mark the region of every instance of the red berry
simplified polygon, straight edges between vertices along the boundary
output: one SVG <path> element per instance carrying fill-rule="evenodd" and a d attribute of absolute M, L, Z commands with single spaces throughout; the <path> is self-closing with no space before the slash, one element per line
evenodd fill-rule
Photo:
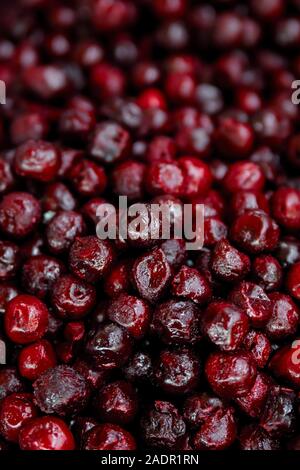
<path fill-rule="evenodd" d="M 29 295 L 18 295 L 8 303 L 4 319 L 6 335 L 14 342 L 20 344 L 27 344 L 41 339 L 47 331 L 49 318 L 48 314 L 48 310 L 45 304 L 37 298 Z"/>
<path fill-rule="evenodd" d="M 56 417 L 48 416 L 42 416 L 28 421 L 21 429 L 19 437 L 19 445 L 22 450 L 75 450 L 75 443 L 73 435 L 64 421 Z"/>
<path fill-rule="evenodd" d="M 44 372 L 48 369 L 54 367 L 56 364 L 56 359 L 55 352 L 50 342 L 46 340 L 40 340 L 25 347 L 21 350 L 18 360 L 18 365 L 21 376 L 31 381 L 35 380 Z"/>

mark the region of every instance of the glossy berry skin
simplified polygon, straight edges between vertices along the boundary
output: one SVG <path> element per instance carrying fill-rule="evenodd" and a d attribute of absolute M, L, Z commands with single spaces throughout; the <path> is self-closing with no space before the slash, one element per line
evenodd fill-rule
<path fill-rule="evenodd" d="M 183 406 L 183 416 L 186 422 L 194 429 L 201 426 L 208 418 L 214 415 L 217 410 L 224 408 L 224 404 L 222 400 L 216 396 L 210 395 L 205 392 L 201 393 L 195 394 L 187 398 L 186 399 Z"/>
<path fill-rule="evenodd" d="M 235 218 L 242 214 L 245 211 L 253 209 L 260 209 L 269 214 L 269 206 L 268 201 L 264 194 L 251 191 L 247 191 L 241 190 L 243 191 L 238 191 L 233 194 L 231 198 L 230 209 L 233 217 Z"/>
<path fill-rule="evenodd" d="M 291 296 L 297 300 L 299 300 L 300 296 L 300 285 L 299 281 L 300 271 L 300 263 L 295 263 L 295 264 L 291 266 L 289 270 L 287 275 L 286 286 L 288 291 Z"/>
<path fill-rule="evenodd" d="M 146 333 L 149 327 L 150 319 L 151 318 L 149 305 L 145 301 L 137 297 L 125 294 L 122 294 L 114 300 L 112 300 L 107 310 L 107 318 L 125 328 L 132 337 L 136 339 L 141 339 Z"/>
<path fill-rule="evenodd" d="M 39 376 L 33 385 L 35 401 L 40 410 L 47 414 L 55 413 L 61 416 L 80 412 L 86 406 L 90 392 L 87 384 L 85 380 L 74 368 L 65 365 L 61 365 L 49 369 Z"/>
<path fill-rule="evenodd" d="M 32 178 L 42 182 L 49 182 L 57 175 L 60 165 L 60 155 L 58 149 L 52 144 L 47 142 L 30 140 L 18 147 L 15 155 L 14 166 L 15 171 L 19 176 Z"/>
<path fill-rule="evenodd" d="M 288 236 L 290 237 L 285 237 L 281 238 L 276 251 L 276 256 L 283 268 L 287 268 L 300 260 L 300 245 L 297 239 L 294 237 Z"/>
<path fill-rule="evenodd" d="M 250 126 L 239 122 L 231 118 L 224 119 L 216 131 L 216 141 L 218 148 L 222 154 L 226 157 L 230 159 L 243 158 L 247 156 L 250 152 L 252 148 L 254 137 L 253 131 Z"/>
<path fill-rule="evenodd" d="M 93 286 L 71 275 L 64 275 L 59 278 L 53 287 L 52 296 L 52 303 L 59 317 L 63 319 L 67 318 L 73 320 L 79 319 L 83 317 L 94 307 L 96 300 L 96 292 Z"/>
<path fill-rule="evenodd" d="M 193 198 L 207 193 L 212 183 L 212 175 L 209 166 L 205 163 L 194 157 L 184 156 L 178 160 L 179 165 L 182 170 L 184 178 L 184 197 L 189 198 Z"/>
<path fill-rule="evenodd" d="M 74 364 L 74 369 L 78 371 L 80 375 L 84 377 L 89 386 L 92 391 L 96 390 L 102 387 L 105 382 L 107 378 L 107 373 L 104 369 L 98 368 L 98 369 L 94 366 L 84 360 L 77 359 Z"/>
<path fill-rule="evenodd" d="M 94 365 L 104 369 L 113 369 L 121 366 L 126 363 L 131 353 L 132 341 L 125 328 L 113 323 L 108 323 L 101 326 L 93 332 L 92 332 L 88 338 L 85 349 L 87 357 Z"/>
<path fill-rule="evenodd" d="M 243 281 L 234 288 L 231 292 L 229 297 L 231 301 L 244 310 L 249 318 L 250 322 L 254 325 L 252 326 L 259 327 L 266 324 L 270 318 L 272 314 L 272 303 L 270 299 L 264 290 L 258 285 L 247 281 Z"/>
<path fill-rule="evenodd" d="M 250 330 L 244 340 L 244 346 L 246 350 L 250 353 L 254 360 L 258 368 L 264 368 L 268 361 L 272 351 L 272 347 L 270 342 L 265 334 L 255 330 Z"/>
<path fill-rule="evenodd" d="M 128 362 L 123 369 L 123 373 L 126 378 L 130 383 L 139 384 L 148 384 L 152 382 L 153 376 L 153 370 L 151 357 L 147 354 L 142 352 L 136 352 L 131 358 Z"/>
<path fill-rule="evenodd" d="M 240 397 L 236 398 L 236 402 L 242 411 L 249 416 L 255 418 L 259 417 L 263 410 L 270 390 L 271 383 L 271 379 L 263 373 L 258 372 L 253 386 L 249 392 L 244 395 Z"/>
<path fill-rule="evenodd" d="M 211 342 L 224 351 L 235 351 L 241 346 L 247 334 L 249 327 L 249 321 L 245 312 L 241 309 L 233 304 L 223 301 L 217 301 L 211 303 L 202 316 L 201 321 L 203 333 L 209 338 Z"/>
<path fill-rule="evenodd" d="M 283 380 L 286 383 L 291 386 L 298 388 L 300 383 L 299 376 L 299 340 L 295 340 L 290 344 L 288 344 L 278 349 L 271 359 L 269 364 L 269 368 L 277 379 Z"/>
<path fill-rule="evenodd" d="M 153 318 L 150 331 L 166 344 L 173 345 L 185 344 L 186 345 L 197 343 L 201 339 L 200 322 L 200 311 L 198 307 L 190 301 L 171 300 L 160 304 L 154 309 Z"/>
<path fill-rule="evenodd" d="M 274 292 L 269 295 L 272 302 L 272 314 L 266 326 L 266 333 L 269 338 L 274 341 L 279 341 L 289 336 L 293 335 L 296 331 L 299 321 L 299 312 L 298 308 L 289 296 L 281 293 Z"/>
<path fill-rule="evenodd" d="M 50 416 L 42 416 L 28 421 L 21 429 L 19 437 L 19 445 L 22 450 L 75 450 L 75 443 L 74 438 L 66 423 L 59 418 Z"/>
<path fill-rule="evenodd" d="M 235 193 L 239 191 L 251 191 L 258 192 L 263 190 L 265 182 L 265 177 L 263 172 L 261 168 L 258 164 L 251 162 L 237 162 L 232 165 L 229 169 L 224 179 L 224 188 L 229 192 Z"/>
<path fill-rule="evenodd" d="M 129 133 L 119 125 L 113 122 L 103 122 L 96 127 L 90 139 L 89 153 L 94 159 L 104 164 L 110 164 L 118 162 L 127 156 L 130 150 L 130 145 L 131 145 Z"/>
<path fill-rule="evenodd" d="M 10 340 L 18 344 L 26 344 L 31 343 L 42 338 L 47 331 L 49 318 L 48 310 L 45 304 L 37 298 L 33 296 L 23 294 L 17 296 L 8 303 L 4 319 L 5 331 Z"/>
<path fill-rule="evenodd" d="M 206 278 L 196 269 L 183 266 L 177 274 L 173 279 L 172 284 L 172 292 L 175 296 L 182 297 L 188 300 L 191 300 L 198 304 L 204 304 L 210 299 L 211 295 L 211 288 Z"/>
<path fill-rule="evenodd" d="M 103 387 L 94 400 L 94 405 L 99 415 L 103 421 L 122 425 L 131 422 L 134 418 L 137 412 L 137 396 L 133 387 L 127 382 L 121 380 L 113 382 Z"/>
<path fill-rule="evenodd" d="M 257 282 L 268 292 L 269 291 L 277 290 L 281 285 L 283 274 L 282 269 L 280 264 L 274 256 L 268 255 L 261 255 L 256 257 L 252 265 L 252 270 Z"/>
<path fill-rule="evenodd" d="M 153 405 L 143 416 L 140 423 L 142 436 L 147 446 L 154 448 L 164 448 L 170 450 L 177 449 L 183 440 L 186 430 L 186 425 L 177 408 L 172 403 L 165 401 L 160 401 L 156 400 Z"/>
<path fill-rule="evenodd" d="M 280 437 L 293 431 L 295 426 L 295 420 L 296 416 L 295 411 L 295 393 L 290 389 L 278 386 L 274 386 L 269 395 L 267 401 L 260 419 L 260 426 L 273 437 Z"/>
<path fill-rule="evenodd" d="M 240 215 L 234 222 L 231 229 L 231 236 L 232 240 L 248 253 L 255 253 L 253 254 L 274 250 L 278 244 L 280 232 L 278 227 L 274 220 L 269 217 L 268 215 L 261 211 L 257 210 L 252 210 Z"/>
<path fill-rule="evenodd" d="M 84 440 L 83 450 L 109 450 L 128 451 L 132 451 L 136 449 L 136 444 L 134 439 L 132 435 L 121 427 L 115 424 L 102 424 L 94 427 L 87 433 Z"/>
<path fill-rule="evenodd" d="M 157 302 L 163 295 L 171 279 L 171 269 L 164 253 L 161 249 L 156 249 L 138 258 L 134 264 L 132 270 L 132 276 L 134 285 L 142 298 L 152 303 Z"/>
<path fill-rule="evenodd" d="M 52 289 L 55 283 L 65 270 L 63 263 L 58 259 L 45 255 L 31 256 L 23 265 L 22 270 L 22 285 L 24 290 L 28 293 L 36 296 L 42 300 Z"/>
<path fill-rule="evenodd" d="M 85 333 L 85 326 L 83 322 L 81 321 L 72 321 L 74 322 L 69 322 L 66 326 L 64 330 L 64 336 L 66 340 L 70 343 L 75 343 L 80 341 L 84 339 Z"/>
<path fill-rule="evenodd" d="M 300 191 L 296 189 L 281 187 L 274 192 L 272 199 L 272 211 L 274 219 L 278 222 L 279 225 L 290 231 L 298 230 L 300 227 Z"/>
<path fill-rule="evenodd" d="M 40 205 L 37 199 L 29 193 L 23 192 L 12 192 L 5 196 L 0 203 L 0 230 L 6 235 L 13 238 L 20 239 L 25 237 L 34 231 L 40 221 L 41 213 Z"/>
<path fill-rule="evenodd" d="M 120 294 L 128 292 L 130 288 L 130 280 L 129 275 L 130 267 L 130 263 L 126 261 L 122 261 L 116 264 L 107 275 L 104 282 L 104 291 L 110 298 L 114 298 L 119 296 Z"/>
<path fill-rule="evenodd" d="M 198 383 L 200 372 L 200 361 L 192 352 L 186 349 L 182 349 L 180 352 L 168 350 L 163 350 L 160 354 L 159 359 L 156 365 L 154 372 L 155 379 L 160 388 L 167 393 L 178 395 L 184 394 L 194 390 Z"/>
<path fill-rule="evenodd" d="M 272 437 L 260 427 L 257 425 L 253 424 L 244 427 L 241 431 L 239 438 L 240 442 L 240 446 L 241 450 L 259 450 L 263 451 L 278 450 L 280 449 L 280 444 L 279 439 Z"/>
<path fill-rule="evenodd" d="M 19 371 L 21 376 L 31 381 L 35 381 L 39 376 L 49 368 L 53 368 L 56 364 L 56 357 L 54 349 L 50 342 L 46 340 L 41 340 L 27 346 L 23 348 L 19 355 L 18 360 L 18 365 Z"/>
<path fill-rule="evenodd" d="M 8 441 L 17 443 L 20 430 L 27 421 L 37 416 L 37 410 L 30 398 L 30 394 L 14 393 L 1 401 L 0 412 L 0 434 Z"/>
<path fill-rule="evenodd" d="M 72 272 L 82 280 L 89 282 L 95 282 L 102 278 L 105 273 L 107 272 L 111 265 L 113 260 L 113 252 L 109 242 L 100 240 L 95 236 L 88 236 L 84 237 L 78 237 L 70 248 L 69 258 L 70 268 Z"/>
<path fill-rule="evenodd" d="M 0 194 L 3 194 L 12 188 L 14 184 L 14 178 L 9 163 L 4 160 L 4 159 L 0 158 Z"/>
<path fill-rule="evenodd" d="M 48 224 L 46 230 L 46 238 L 49 249 L 53 254 L 58 255 L 68 251 L 71 245 L 74 241 L 76 237 L 84 234 L 86 227 L 83 218 L 81 214 L 74 211 L 61 211 L 56 214 Z"/>
<path fill-rule="evenodd" d="M 255 381 L 257 371 L 253 360 L 249 355 L 242 352 L 234 352 L 230 353 L 216 352 L 210 355 L 205 364 L 205 373 L 208 381 L 214 392 L 220 396 L 226 398 L 236 398 L 249 392 Z"/>
<path fill-rule="evenodd" d="M 233 409 L 229 408 L 224 410 L 222 409 L 218 410 L 208 418 L 195 435 L 193 441 L 194 448 L 197 450 L 222 450 L 231 446 L 236 438 L 236 432 L 237 432 Z"/>
<path fill-rule="evenodd" d="M 211 262 L 211 268 L 214 275 L 219 279 L 223 281 L 232 282 L 236 282 L 244 278 L 250 270 L 250 261 L 249 257 L 241 252 L 235 248 L 226 240 L 222 240 L 216 244 L 213 252 Z"/>

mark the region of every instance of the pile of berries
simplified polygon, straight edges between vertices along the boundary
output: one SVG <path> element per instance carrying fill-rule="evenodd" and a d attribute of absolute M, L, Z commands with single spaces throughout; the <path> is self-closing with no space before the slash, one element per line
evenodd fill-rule
<path fill-rule="evenodd" d="M 292 83 L 300 77 L 300 0 L 2 0 L 0 20 L 0 79 L 6 84 L 6 104 L 0 106 L 0 350 L 6 353 L 6 364 L 0 366 L 0 449 L 105 450 L 197 450 L 248 449 L 255 450 L 300 449 L 300 108 L 292 99 Z M 175 208 L 183 204 L 205 204 L 204 245 L 201 250 L 187 251 L 185 240 L 139 238 L 132 232 L 127 240 L 101 240 L 96 234 L 98 208 L 107 201 L 117 207 L 120 195 L 126 196 L 131 204 L 165 202 L 172 210 L 174 221 L 180 216 Z"/>

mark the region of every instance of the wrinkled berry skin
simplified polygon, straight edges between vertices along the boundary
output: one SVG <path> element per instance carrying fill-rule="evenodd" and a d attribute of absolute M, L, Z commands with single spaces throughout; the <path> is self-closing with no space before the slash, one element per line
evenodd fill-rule
<path fill-rule="evenodd" d="M 300 0 L 83 0 L 2 0 L 4 14 L 0 16 L 0 82 L 6 86 L 6 103 L 0 106 L 0 450 L 77 450 L 154 452 L 174 456 L 175 452 L 231 451 L 234 457 L 239 450 L 300 450 L 300 111 L 296 86 L 300 71 Z"/>
<path fill-rule="evenodd" d="M 82 410 L 86 406 L 89 396 L 89 389 L 85 380 L 76 370 L 68 366 L 62 365 L 49 369 L 45 372 L 35 381 L 33 385 L 35 401 L 37 405 L 44 413 L 49 414 L 55 413 L 61 416 L 77 413 Z"/>
<path fill-rule="evenodd" d="M 148 410 L 146 414 L 142 417 L 140 425 L 143 438 L 146 444 L 152 448 L 162 449 L 163 448 L 170 450 L 178 448 L 186 432 L 186 425 L 175 406 L 168 402 L 164 401 L 155 401 L 152 408 Z"/>
<path fill-rule="evenodd" d="M 179 352 L 168 350 L 161 351 L 154 373 L 156 382 L 166 392 L 172 394 L 182 394 L 193 391 L 198 384 L 200 372 L 200 361 L 191 351 L 183 349 Z"/>
<path fill-rule="evenodd" d="M 293 431 L 294 429 L 296 417 L 295 406 L 295 394 L 292 390 L 277 386 L 272 389 L 267 401 L 261 417 L 260 418 L 260 425 L 267 433 L 273 437 L 280 437 Z"/>
<path fill-rule="evenodd" d="M 28 421 L 21 429 L 19 437 L 19 445 L 22 450 L 75 450 L 75 443 L 74 438 L 66 423 L 62 420 L 56 417 L 48 416 L 42 416 Z"/>
<path fill-rule="evenodd" d="M 267 323 L 270 318 L 272 314 L 272 309 L 273 305 L 269 297 L 261 287 L 251 282 L 244 281 L 234 287 L 229 296 L 230 300 L 235 304 L 241 308 L 244 309 L 250 321 L 253 326 L 258 327 L 263 326 Z"/>
<path fill-rule="evenodd" d="M 155 308 L 152 321 L 151 330 L 153 334 L 158 336 L 165 344 L 173 344 L 177 345 L 184 344 L 188 345 L 196 343 L 201 339 L 200 318 L 200 309 L 190 301 L 180 301 L 170 300 L 159 305 Z"/>
<path fill-rule="evenodd" d="M 54 283 L 52 294 L 52 303 L 59 317 L 63 319 L 65 318 L 75 320 L 80 319 L 89 313 L 90 310 L 94 307 L 96 300 L 96 292 L 93 286 L 71 275 L 63 275 Z"/>
<path fill-rule="evenodd" d="M 254 424 L 243 427 L 241 431 L 239 438 L 240 442 L 240 446 L 241 450 L 254 450 L 258 451 L 259 450 L 263 451 L 276 450 L 280 450 L 280 443 L 278 439 L 272 437 L 260 427 Z"/>
<path fill-rule="evenodd" d="M 105 325 L 101 326 L 90 335 L 87 341 L 85 350 L 87 356 L 95 365 L 105 369 L 111 369 L 122 366 L 128 359 L 131 353 L 132 341 L 125 328 L 113 323 L 108 323 Z"/>
<path fill-rule="evenodd" d="M 136 339 L 141 339 L 148 330 L 150 321 L 150 308 L 146 302 L 136 297 L 125 294 L 121 294 L 120 296 L 111 302 L 106 314 L 110 320 L 125 328 L 132 337 Z"/>
<path fill-rule="evenodd" d="M 61 211 L 53 217 L 53 218 L 49 223 L 46 230 L 46 236 L 47 242 L 49 249 L 53 254 L 58 255 L 68 251 L 71 245 L 74 241 L 76 237 L 82 235 L 85 231 L 85 224 L 81 215 L 82 214 L 77 213 L 74 211 Z"/>
<path fill-rule="evenodd" d="M 14 163 L 15 171 L 19 176 L 32 178 L 42 182 L 49 182 L 57 175 L 60 165 L 60 156 L 59 152 L 55 146 L 47 142 L 39 141 L 30 141 L 30 140 L 18 147 L 15 156 Z"/>
<path fill-rule="evenodd" d="M 21 192 L 13 192 L 3 197 L 3 198 L 0 204 L 0 230 L 7 236 L 17 239 L 21 239 L 32 233 L 39 223 L 41 216 L 41 212 L 40 205 L 37 199 L 29 193 Z"/>
<path fill-rule="evenodd" d="M 190 426 L 194 428 L 198 427 L 202 424 L 211 416 L 218 410 L 223 408 L 224 405 L 221 399 L 215 396 L 209 395 L 206 393 L 202 393 L 200 394 L 195 394 L 187 398 L 184 403 L 183 410 L 183 416 L 185 420 Z"/>
<path fill-rule="evenodd" d="M 220 301 L 218 302 L 212 302 L 206 310 L 201 319 L 203 333 L 209 338 L 211 342 L 224 351 L 233 351 L 239 348 L 242 344 L 247 334 L 249 327 L 249 321 L 247 316 L 243 310 L 230 303 Z"/>
<path fill-rule="evenodd" d="M 297 307 L 290 297 L 286 295 L 279 293 L 275 292 L 269 295 L 272 302 L 272 314 L 266 326 L 266 334 L 271 340 L 276 341 L 283 339 L 295 333 L 299 322 L 299 311 Z"/>
<path fill-rule="evenodd" d="M 134 264 L 132 270 L 132 276 L 134 285 L 141 296 L 143 298 L 151 303 L 157 302 L 163 295 L 171 279 L 171 269 L 164 253 L 161 249 L 155 249 L 155 250 L 138 258 Z"/>
<path fill-rule="evenodd" d="M 233 410 L 231 409 L 225 410 L 219 409 L 212 416 L 208 418 L 194 437 L 193 443 L 196 450 L 222 450 L 231 446 L 235 439 L 237 430 Z"/>
<path fill-rule="evenodd" d="M 282 269 L 279 263 L 276 258 L 270 255 L 261 255 L 256 257 L 253 263 L 252 268 L 253 273 L 257 281 L 267 292 L 277 290 L 281 286 L 283 274 Z"/>
<path fill-rule="evenodd" d="M 238 217 L 233 224 L 231 230 L 231 236 L 232 240 L 248 253 L 261 253 L 267 251 L 271 251 L 275 249 L 278 243 L 280 233 L 279 228 L 273 219 L 272 219 L 262 211 L 254 210 L 252 211 L 248 211 Z"/>
<path fill-rule="evenodd" d="M 85 237 L 78 237 L 70 248 L 69 258 L 70 268 L 72 272 L 82 280 L 93 283 L 101 279 L 108 270 L 112 263 L 113 257 L 113 252 L 109 242 L 101 240 L 94 236 L 89 236 Z"/>
<path fill-rule="evenodd" d="M 102 388 L 97 397 L 95 398 L 94 405 L 101 418 L 106 422 L 114 423 L 122 425 L 131 422 L 134 418 L 137 412 L 137 396 L 133 387 L 128 383 L 124 381 L 118 381 L 109 384 Z"/>
<path fill-rule="evenodd" d="M 246 276 L 250 269 L 250 261 L 248 256 L 240 252 L 232 246 L 226 240 L 222 240 L 216 244 L 213 252 L 211 264 L 211 268 L 214 275 L 223 281 L 234 282 L 240 280 Z"/>
<path fill-rule="evenodd" d="M 91 138 L 89 151 L 93 158 L 101 163 L 110 164 L 117 162 L 127 156 L 130 149 L 130 137 L 127 131 L 117 124 L 112 122 L 103 122 L 97 126 Z"/>
<path fill-rule="evenodd" d="M 0 365 L 0 398 L 1 400 L 7 396 L 15 392 L 20 392 L 24 390 L 24 385 L 20 377 L 16 368 L 3 365 Z"/>
<path fill-rule="evenodd" d="M 59 260 L 55 258 L 43 255 L 31 256 L 23 265 L 22 270 L 22 285 L 26 292 L 36 296 L 41 299 L 45 298 L 47 294 L 51 291 L 54 285 L 57 280 L 65 270 L 63 263 Z"/>
<path fill-rule="evenodd" d="M 19 250 L 18 246 L 14 243 L 0 240 L 0 280 L 5 281 L 9 280 L 15 277 L 20 264 L 19 259 Z"/>
<path fill-rule="evenodd" d="M 193 301 L 198 304 L 204 304 L 210 299 L 211 295 L 211 288 L 206 278 L 199 272 L 195 269 L 183 266 L 178 273 L 173 279 L 172 284 L 172 293 L 176 296 L 185 298 Z"/>

